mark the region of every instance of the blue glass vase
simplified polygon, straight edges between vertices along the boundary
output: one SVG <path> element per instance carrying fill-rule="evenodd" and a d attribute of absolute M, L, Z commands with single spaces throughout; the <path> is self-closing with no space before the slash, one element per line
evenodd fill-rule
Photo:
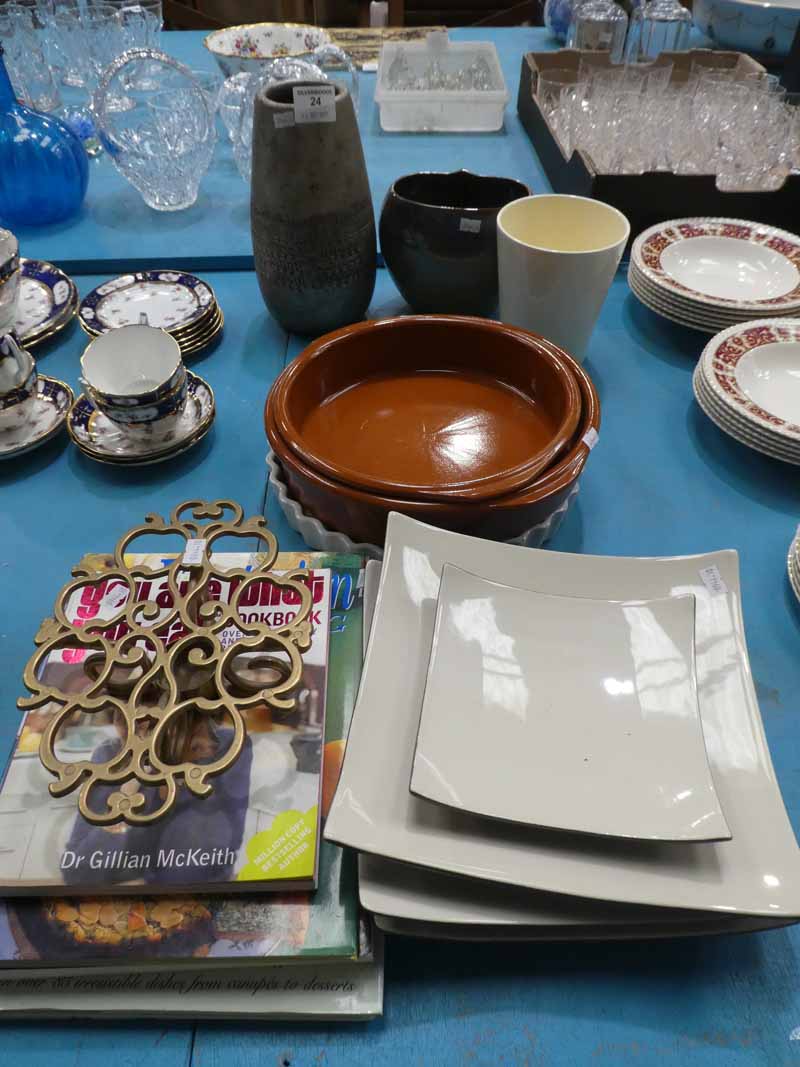
<path fill-rule="evenodd" d="M 65 220 L 78 212 L 84 199 L 88 182 L 88 158 L 80 141 L 63 121 L 24 106 L 16 98 L 3 59 L 3 50 L 0 44 L 0 226 L 16 227 L 44 225 Z"/>

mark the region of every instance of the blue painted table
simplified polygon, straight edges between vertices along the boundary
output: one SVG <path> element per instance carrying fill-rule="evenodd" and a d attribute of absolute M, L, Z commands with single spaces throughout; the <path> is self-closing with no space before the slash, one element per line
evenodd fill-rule
<path fill-rule="evenodd" d="M 788 930 L 758 935 L 670 943 L 579 946 L 459 946 L 388 939 L 386 1017 L 366 1026 L 121 1025 L 29 1023 L 2 1026 L 0 1065 L 120 1067 L 252 1067 L 507 1067 L 662 1064 L 705 1067 L 800 1065 L 800 932 Z M 77 279 L 84 293 L 131 253 L 151 265 L 176 260 L 229 267 L 208 275 L 226 312 L 226 335 L 217 350 L 192 365 L 215 389 L 219 418 L 209 439 L 172 465 L 119 471 L 86 461 L 63 440 L 0 468 L 0 697 L 0 757 L 10 750 L 17 720 L 14 703 L 35 630 L 72 565 L 88 550 L 104 551 L 147 511 L 165 512 L 188 496 L 236 496 L 250 512 L 264 507 L 263 399 L 275 374 L 303 345 L 282 332 L 264 312 L 253 274 L 234 270 L 243 244 L 244 186 L 220 163 L 221 217 L 147 217 L 112 178 L 95 179 L 86 219 L 60 232 L 23 238 L 24 252 L 93 267 L 95 273 Z M 599 387 L 604 415 L 601 439 L 582 481 L 581 493 L 552 548 L 610 554 L 688 553 L 733 546 L 741 552 L 744 605 L 750 651 L 770 746 L 794 830 L 800 829 L 800 735 L 796 722 L 800 651 L 800 615 L 785 578 L 785 553 L 800 514 L 800 483 L 795 470 L 759 456 L 721 435 L 691 400 L 691 374 L 703 337 L 658 319 L 634 301 L 621 273 L 615 281 L 589 349 L 587 364 Z M 373 188 L 379 198 L 393 175 L 411 170 L 461 167 L 522 177 L 542 189 L 542 173 L 510 107 L 504 133 L 477 137 L 392 137 L 377 133 L 369 109 L 369 78 L 361 107 Z M 40 357 L 40 369 L 77 385 L 82 339 L 77 328 Z M 494 31 L 513 88 L 521 50 L 543 47 L 541 30 Z M 371 316 L 405 310 L 386 272 L 380 270 Z M 266 513 L 286 548 L 300 546 L 268 496 Z M 196 34 L 175 40 L 174 52 L 197 59 Z"/>
<path fill-rule="evenodd" d="M 219 142 L 212 166 L 203 181 L 197 203 L 186 211 L 172 214 L 152 212 L 104 155 L 92 161 L 89 190 L 76 231 L 75 222 L 19 233 L 27 255 L 56 261 L 65 269 L 87 272 L 103 261 L 109 270 L 146 268 L 155 264 L 205 270 L 252 268 L 252 248 L 249 225 L 249 188 L 238 175 L 226 137 Z M 517 118 L 515 103 L 523 52 L 554 47 L 543 29 L 520 28 L 493 33 L 511 98 L 504 130 L 496 134 L 467 137 L 460 135 L 402 135 L 382 133 L 373 99 L 376 74 L 361 74 L 359 118 L 375 205 L 378 210 L 391 181 L 415 168 L 415 160 L 424 161 L 425 169 L 450 170 L 461 167 L 519 178 L 540 191 L 548 184 Z M 216 63 L 202 45 L 202 32 L 163 34 L 164 47 L 191 67 L 213 69 Z M 485 30 L 453 30 L 453 37 L 487 39 Z"/>

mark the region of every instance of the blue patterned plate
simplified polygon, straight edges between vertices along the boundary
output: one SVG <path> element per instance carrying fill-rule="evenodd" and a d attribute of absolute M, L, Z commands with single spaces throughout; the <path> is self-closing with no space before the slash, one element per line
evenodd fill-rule
<path fill-rule="evenodd" d="M 20 258 L 20 277 L 15 326 L 15 330 L 21 344 L 28 348 L 60 331 L 69 323 L 75 313 L 78 301 L 77 288 L 68 275 L 49 262 Z"/>
<path fill-rule="evenodd" d="M 212 388 L 199 376 L 187 371 L 187 400 L 177 423 L 166 432 L 154 431 L 152 435 L 146 438 L 130 433 L 97 410 L 85 394 L 80 395 L 70 411 L 67 425 L 68 433 L 81 452 L 95 460 L 120 465 L 143 465 L 160 462 L 177 456 L 201 440 L 211 427 L 215 416 L 215 404 Z"/>
<path fill-rule="evenodd" d="M 217 309 L 217 304 L 214 292 L 208 284 L 192 274 L 167 270 L 152 270 L 127 274 L 104 283 L 91 292 L 81 301 L 78 313 L 81 326 L 89 333 L 95 335 L 122 326 L 140 324 L 140 315 L 145 314 L 149 325 L 172 333 L 200 323 Z"/>
<path fill-rule="evenodd" d="M 73 393 L 69 386 L 59 380 L 38 374 L 38 393 L 31 417 L 24 426 L 4 431 L 0 430 L 0 460 L 18 456 L 43 444 L 54 436 L 64 426 L 70 406 L 73 401 Z"/>

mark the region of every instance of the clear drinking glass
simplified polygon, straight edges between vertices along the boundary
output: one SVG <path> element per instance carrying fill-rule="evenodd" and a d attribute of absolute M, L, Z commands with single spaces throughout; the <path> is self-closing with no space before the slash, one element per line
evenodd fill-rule
<path fill-rule="evenodd" d="M 161 31 L 163 26 L 162 0 L 108 0 L 116 9 L 122 27 L 125 40 L 125 50 L 136 48 L 159 48 Z"/>
<path fill-rule="evenodd" d="M 721 191 L 742 191 L 775 190 L 782 186 L 791 169 L 790 139 L 791 117 L 790 111 L 782 100 L 755 90 L 756 99 L 720 122 L 719 135 L 720 144 L 716 170 L 716 184 Z"/>
<path fill-rule="evenodd" d="M 578 98 L 580 91 L 587 83 L 576 78 L 575 70 L 567 68 L 551 68 L 542 72 L 537 79 L 536 94 L 542 110 L 561 145 L 567 157 L 571 156 L 575 136 L 576 108 L 580 106 Z"/>
<path fill-rule="evenodd" d="M 190 207 L 197 199 L 200 182 L 210 165 L 216 140 L 215 122 L 205 93 L 188 68 L 160 52 L 149 49 L 127 51 L 115 60 L 104 73 L 94 97 L 93 108 L 100 138 L 115 167 L 137 189 L 148 206 L 158 211 L 175 211 Z M 114 111 L 109 102 L 115 95 L 130 96 L 132 106 L 124 111 Z M 143 80 L 156 85 L 156 90 L 130 89 L 134 85 L 141 86 Z"/>
<path fill-rule="evenodd" d="M 780 93 L 785 95 L 785 91 L 781 85 L 780 78 L 776 75 L 770 74 L 766 72 L 752 72 L 744 75 L 743 81 L 746 85 L 754 90 L 770 93 Z"/>
<path fill-rule="evenodd" d="M 795 105 L 788 108 L 790 133 L 789 140 L 789 154 L 793 173 L 800 173 L 800 105 Z"/>
<path fill-rule="evenodd" d="M 625 56 L 628 61 L 657 58 L 663 51 L 686 51 L 689 47 L 689 39 L 692 26 L 692 13 L 676 0 L 650 0 L 633 11 L 630 28 L 625 46 Z"/>
<path fill-rule="evenodd" d="M 622 59 L 628 24 L 628 16 L 622 7 L 610 0 L 583 0 L 574 8 L 567 36 L 567 48 L 605 51 L 609 52 L 613 63 Z"/>
<path fill-rule="evenodd" d="M 42 33 L 36 28 L 34 12 L 21 4 L 9 3 L 0 8 L 0 39 L 3 43 L 7 70 L 16 94 L 26 105 L 40 111 L 51 112 L 61 105 L 61 97 L 43 50 L 45 39 Z"/>
<path fill-rule="evenodd" d="M 75 88 L 83 88 L 86 84 L 88 58 L 85 47 L 84 29 L 79 10 L 68 5 L 59 6 L 53 18 L 54 32 L 60 66 L 62 70 L 62 83 Z"/>

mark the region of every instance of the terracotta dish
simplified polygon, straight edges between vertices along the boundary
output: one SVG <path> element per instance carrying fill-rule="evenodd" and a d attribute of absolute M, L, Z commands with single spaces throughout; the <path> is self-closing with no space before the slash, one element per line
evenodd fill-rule
<path fill-rule="evenodd" d="M 430 524 L 464 533 L 501 540 L 513 538 L 548 518 L 564 501 L 583 470 L 590 450 L 583 438 L 591 430 L 597 431 L 600 424 L 600 405 L 594 385 L 584 370 L 569 357 L 563 356 L 581 393 L 581 414 L 579 423 L 565 452 L 554 465 L 522 490 L 486 501 L 414 501 L 361 491 L 320 474 L 304 463 L 284 441 L 274 420 L 272 394 L 266 399 L 265 426 L 270 444 L 282 468 L 291 493 L 306 510 L 332 529 L 339 530 L 355 540 L 384 544 L 388 516 L 391 511 L 398 511 Z M 550 343 L 542 340 L 544 346 L 555 349 Z"/>
<path fill-rule="evenodd" d="M 579 389 L 561 352 L 527 331 L 482 319 L 453 316 L 412 316 L 355 324 L 314 341 L 277 379 L 272 389 L 273 418 L 284 441 L 304 464 L 322 475 L 361 490 L 411 500 L 447 501 L 488 500 L 526 487 L 564 451 L 577 426 L 581 406 Z"/>

